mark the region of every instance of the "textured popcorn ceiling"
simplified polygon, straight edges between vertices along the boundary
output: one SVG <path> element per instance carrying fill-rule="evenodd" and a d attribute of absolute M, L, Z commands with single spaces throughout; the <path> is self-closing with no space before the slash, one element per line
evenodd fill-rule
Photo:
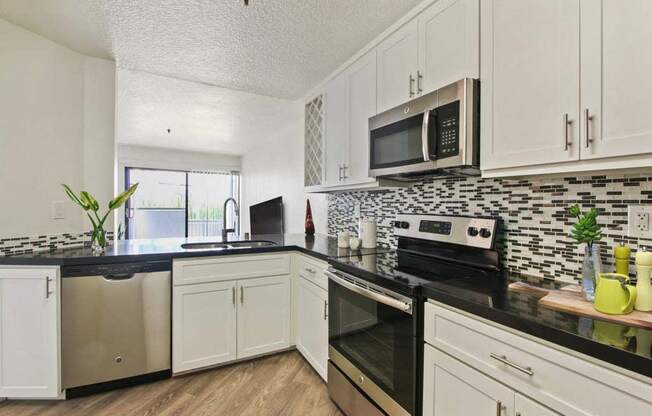
<path fill-rule="evenodd" d="M 117 74 L 116 139 L 119 143 L 207 152 L 241 155 L 255 148 L 256 144 L 269 139 L 280 130 L 289 128 L 302 120 L 303 102 L 299 100 L 289 100 L 254 94 L 156 75 L 139 71 L 119 70 Z"/>
<path fill-rule="evenodd" d="M 245 8 L 239 0 L 0 0 L 0 16 L 12 22 L 87 55 L 115 59 L 118 68 L 144 71 L 249 92 L 283 98 L 299 98 L 358 50 L 419 2 L 419 0 L 250 0 L 250 6 Z"/>

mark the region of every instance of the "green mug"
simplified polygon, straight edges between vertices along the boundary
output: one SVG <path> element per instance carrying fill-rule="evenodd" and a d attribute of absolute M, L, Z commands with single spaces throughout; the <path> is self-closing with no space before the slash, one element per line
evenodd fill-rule
<path fill-rule="evenodd" d="M 636 298 L 636 288 L 629 284 L 629 277 L 623 274 L 611 273 L 601 273 L 598 278 L 595 293 L 594 308 L 602 313 L 618 315 L 632 312 Z"/>

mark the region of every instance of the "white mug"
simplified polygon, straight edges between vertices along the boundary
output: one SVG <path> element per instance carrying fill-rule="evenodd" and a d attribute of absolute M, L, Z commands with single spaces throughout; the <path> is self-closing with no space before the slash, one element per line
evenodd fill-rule
<path fill-rule="evenodd" d="M 351 237 L 349 243 L 351 250 L 357 250 L 360 248 L 362 241 L 361 239 L 356 237 Z"/>
<path fill-rule="evenodd" d="M 337 237 L 338 247 L 341 248 L 349 248 L 350 233 L 347 231 L 343 231 L 339 232 Z"/>

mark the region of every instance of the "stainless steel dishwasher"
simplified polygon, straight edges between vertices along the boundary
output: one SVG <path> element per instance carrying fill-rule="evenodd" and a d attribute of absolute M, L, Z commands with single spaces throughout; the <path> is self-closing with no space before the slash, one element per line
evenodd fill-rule
<path fill-rule="evenodd" d="M 81 386 L 97 385 L 102 382 L 117 388 L 121 379 L 131 385 L 139 378 L 150 376 L 157 378 L 169 377 L 171 365 L 171 275 L 170 260 L 112 264 L 73 266 L 64 266 L 62 274 L 62 384 L 68 394 Z"/>

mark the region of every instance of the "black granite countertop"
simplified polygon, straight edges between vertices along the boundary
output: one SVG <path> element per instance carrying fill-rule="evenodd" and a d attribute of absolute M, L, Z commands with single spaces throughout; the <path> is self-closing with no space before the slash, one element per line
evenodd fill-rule
<path fill-rule="evenodd" d="M 528 284 L 545 288 L 558 288 L 559 284 L 547 279 L 526 278 L 516 275 L 507 278 L 507 284 L 488 285 L 478 282 L 448 280 L 439 282 L 430 282 L 422 287 L 423 296 L 517 330 L 652 378 L 652 330 L 624 325 L 555 310 L 539 305 L 538 301 L 544 294 L 509 290 L 508 285 L 512 282 L 525 280 Z"/>
<path fill-rule="evenodd" d="M 352 250 L 337 248 L 337 238 L 321 235 L 307 236 L 303 234 L 287 234 L 283 235 L 260 235 L 252 236 L 251 240 L 273 241 L 276 245 L 267 247 L 230 249 L 226 248 L 198 249 L 183 249 L 181 244 L 203 242 L 221 242 L 220 237 L 204 238 L 177 238 L 126 240 L 117 241 L 107 247 L 105 253 L 100 255 L 94 254 L 89 246 L 35 252 L 10 256 L 0 256 L 0 265 L 57 265 L 62 266 L 71 265 L 102 264 L 141 261 L 168 260 L 176 258 L 275 252 L 296 250 L 324 260 L 335 257 L 389 251 L 385 248 Z M 229 241 L 242 241 L 236 236 L 230 236 Z"/>

